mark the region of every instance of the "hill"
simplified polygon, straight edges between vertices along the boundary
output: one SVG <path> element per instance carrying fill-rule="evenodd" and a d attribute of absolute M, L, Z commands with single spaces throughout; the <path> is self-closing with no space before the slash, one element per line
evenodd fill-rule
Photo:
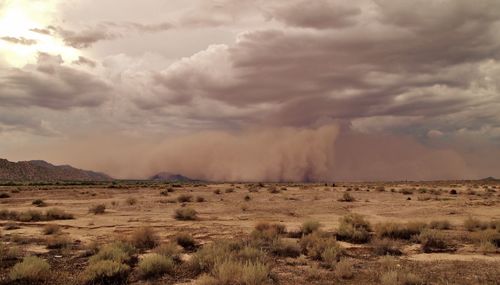
<path fill-rule="evenodd" d="M 178 182 L 185 182 L 194 181 L 194 180 L 182 175 L 178 174 L 174 174 L 167 172 L 160 172 L 150 177 L 149 180 L 159 181 Z"/>
<path fill-rule="evenodd" d="M 0 180 L 7 181 L 103 181 L 112 180 L 112 178 L 106 174 L 92 171 L 78 169 L 68 165 L 63 165 L 57 166 L 41 160 L 24 161 L 16 162 L 12 162 L 5 159 L 0 159 Z"/>

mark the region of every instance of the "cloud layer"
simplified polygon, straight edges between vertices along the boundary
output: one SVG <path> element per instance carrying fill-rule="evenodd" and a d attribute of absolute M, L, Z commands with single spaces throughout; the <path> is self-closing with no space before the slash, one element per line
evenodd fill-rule
<path fill-rule="evenodd" d="M 8 66 L 0 56 L 0 115 L 0 138 L 9 136 L 24 137 L 25 147 L 34 147 L 31 136 L 53 136 L 46 144 L 59 143 L 62 138 L 76 145 L 76 138 L 102 133 L 129 139 L 143 137 L 149 150 L 159 149 L 157 155 L 130 175 L 149 175 L 146 171 L 168 170 L 210 179 L 275 180 L 322 179 L 330 177 L 341 179 L 422 179 L 480 177 L 500 168 L 499 162 L 479 163 L 488 157 L 481 149 L 496 153 L 500 148 L 500 39 L 497 32 L 500 28 L 500 3 L 495 0 L 450 0 L 434 1 L 368 0 L 342 1 L 338 0 L 244 1 L 240 0 L 182 1 L 122 1 L 123 11 L 101 1 L 60 2 L 51 24 L 30 27 L 26 35 L 1 34 L 0 44 L 37 49 L 48 36 L 79 52 L 73 61 L 64 61 L 58 53 L 39 52 L 37 61 L 18 68 Z M 179 153 L 192 153 L 201 159 L 184 165 Z M 121 176 L 125 172 L 118 162 L 112 167 L 96 167 Z M 292 150 L 273 135 L 283 136 L 295 146 Z M 321 144 L 312 150 L 306 142 L 312 137 Z M 215 150 L 197 144 L 200 140 L 214 145 Z M 6 149 L 15 149 L 13 142 L 0 143 Z M 5 154 L 16 158 L 20 152 L 13 151 Z M 268 164 L 258 165 L 266 156 L 270 158 Z M 338 133 L 326 126 L 338 125 Z"/>

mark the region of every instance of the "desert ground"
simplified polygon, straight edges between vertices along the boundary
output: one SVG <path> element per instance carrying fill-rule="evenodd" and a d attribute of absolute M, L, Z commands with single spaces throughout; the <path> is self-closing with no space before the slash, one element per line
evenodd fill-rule
<path fill-rule="evenodd" d="M 227 183 L 215 184 L 117 181 L 112 183 L 8 183 L 0 187 L 0 284 L 500 284 L 500 181 L 482 181 L 306 184 L 284 183 Z"/>

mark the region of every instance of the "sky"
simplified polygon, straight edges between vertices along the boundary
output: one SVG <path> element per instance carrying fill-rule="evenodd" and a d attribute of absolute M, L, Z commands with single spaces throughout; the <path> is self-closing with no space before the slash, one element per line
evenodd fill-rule
<path fill-rule="evenodd" d="M 14 161 L 37 159 L 105 172 L 116 178 L 145 178 L 163 170 L 201 179 L 235 181 L 424 180 L 451 179 L 474 179 L 500 175 L 500 1 L 496 0 L 280 0 L 0 0 L 0 157 Z"/>

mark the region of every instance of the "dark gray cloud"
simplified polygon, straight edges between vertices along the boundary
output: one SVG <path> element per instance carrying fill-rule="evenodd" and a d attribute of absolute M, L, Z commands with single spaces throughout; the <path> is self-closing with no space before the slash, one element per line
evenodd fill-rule
<path fill-rule="evenodd" d="M 32 39 L 28 39 L 23 37 L 1 37 L 0 40 L 6 41 L 11 43 L 25 45 L 33 45 L 37 44 L 37 41 Z"/>
<path fill-rule="evenodd" d="M 301 0 L 299 1 L 290 1 L 283 5 L 274 9 L 271 13 L 272 17 L 290 26 L 297 27 L 321 29 L 341 28 L 353 25 L 356 23 L 355 16 L 361 15 L 361 10 L 359 7 L 347 6 L 339 1 L 324 0 L 308 1 Z"/>
<path fill-rule="evenodd" d="M 99 106 L 108 99 L 110 88 L 108 84 L 91 74 L 62 65 L 62 58 L 45 54 L 40 54 L 38 60 L 37 64 L 27 66 L 21 69 L 4 69 L 0 70 L 0 98 L 3 106 L 22 107 L 36 106 L 59 110 L 77 107 L 92 107 Z"/>
<path fill-rule="evenodd" d="M 80 65 L 86 65 L 93 68 L 96 67 L 97 63 L 94 61 L 85 57 L 81 56 L 79 56 L 78 60 L 74 61 L 73 60 L 73 64 Z"/>

